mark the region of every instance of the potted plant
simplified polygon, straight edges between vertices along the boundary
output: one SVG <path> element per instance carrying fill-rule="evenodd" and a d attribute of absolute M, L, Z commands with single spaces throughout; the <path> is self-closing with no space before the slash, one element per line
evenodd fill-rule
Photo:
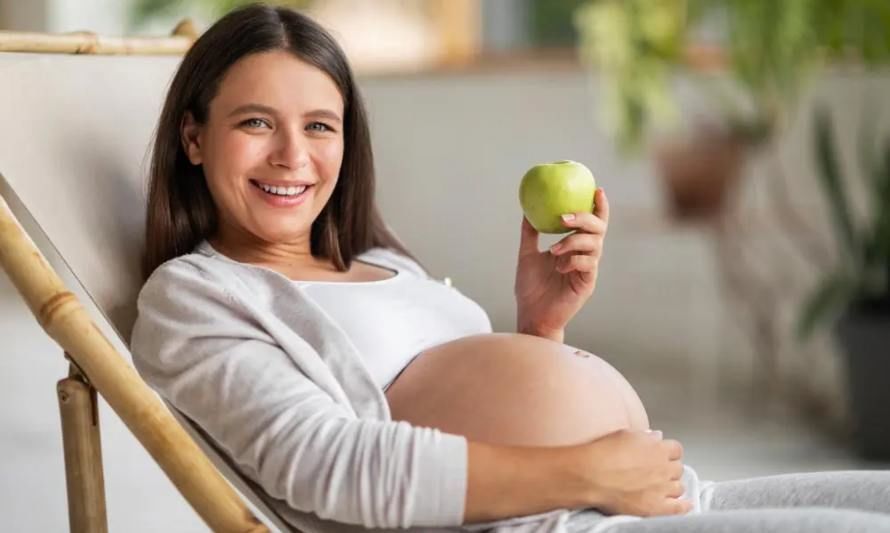
<path fill-rule="evenodd" d="M 815 148 L 820 188 L 829 206 L 841 259 L 834 270 L 826 274 L 804 303 L 798 325 L 798 333 L 803 340 L 819 326 L 832 325 L 846 359 L 850 411 L 854 441 L 859 452 L 869 458 L 890 458 L 890 135 L 878 150 L 872 150 L 867 136 L 859 142 L 862 149 L 860 164 L 870 208 L 866 217 L 855 217 L 849 199 L 848 188 L 850 181 L 842 176 L 830 116 L 824 111 L 817 114 L 815 125 Z"/>
<path fill-rule="evenodd" d="M 877 63 L 890 58 L 890 4 L 880 0 L 822 0 L 777 2 L 773 0 L 590 0 L 576 11 L 575 22 L 580 39 L 579 52 L 582 60 L 602 73 L 603 96 L 602 107 L 609 128 L 624 151 L 639 150 L 650 129 L 676 126 L 678 114 L 670 89 L 671 79 L 678 71 L 694 78 L 696 89 L 719 111 L 705 123 L 692 123 L 691 131 L 681 135 L 671 132 L 671 141 L 657 143 L 654 155 L 673 215 L 681 218 L 718 214 L 729 189 L 738 181 L 748 150 L 772 139 L 794 107 L 801 88 L 814 70 L 826 60 L 841 58 Z M 727 72 L 730 76 L 714 76 L 715 71 Z M 719 39 L 708 39 L 707 33 L 720 35 Z"/>

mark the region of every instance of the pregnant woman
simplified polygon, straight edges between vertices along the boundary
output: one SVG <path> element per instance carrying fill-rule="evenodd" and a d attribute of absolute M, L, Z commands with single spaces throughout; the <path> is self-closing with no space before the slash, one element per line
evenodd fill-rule
<path fill-rule="evenodd" d="M 566 213 L 563 221 L 571 233 L 554 248 L 540 252 L 537 232 L 523 219 L 516 272 L 517 333 L 494 333 L 483 309 L 455 289 L 430 277 L 387 229 L 375 207 L 373 159 L 364 107 L 345 57 L 333 39 L 313 21 L 288 9 L 256 5 L 234 11 L 213 25 L 189 50 L 171 83 L 157 129 L 150 173 L 144 278 L 131 345 L 136 368 L 162 396 L 206 431 L 248 477 L 260 485 L 283 517 L 303 531 L 415 530 L 570 531 L 713 531 L 717 525 L 731 531 L 890 531 L 890 477 L 881 472 L 786 476 L 730 483 L 700 484 L 693 470 L 683 465 L 681 444 L 650 431 L 645 409 L 629 383 L 603 359 L 563 343 L 563 329 L 593 293 L 609 217 L 608 199 L 598 190 L 594 212 Z"/>

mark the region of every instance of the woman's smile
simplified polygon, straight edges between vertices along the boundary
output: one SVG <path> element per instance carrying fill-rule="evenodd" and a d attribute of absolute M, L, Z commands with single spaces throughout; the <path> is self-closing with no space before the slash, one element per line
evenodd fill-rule
<path fill-rule="evenodd" d="M 273 186 L 250 179 L 251 188 L 267 205 L 278 208 L 283 207 L 294 207 L 301 204 L 312 194 L 313 188 L 313 184 L 295 182 L 291 185 L 281 185 Z"/>

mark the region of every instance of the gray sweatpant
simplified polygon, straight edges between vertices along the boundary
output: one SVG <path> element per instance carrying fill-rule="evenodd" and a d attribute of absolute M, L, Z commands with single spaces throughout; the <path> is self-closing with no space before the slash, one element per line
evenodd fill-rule
<path fill-rule="evenodd" d="M 649 518 L 627 517 L 606 517 L 594 511 L 582 511 L 573 515 L 566 525 L 569 533 L 753 533 L 757 532 L 818 533 L 890 533 L 890 471 L 838 471 L 830 472 L 789 474 L 721 482 L 702 482 L 694 494 L 688 494 L 696 503 L 696 509 L 687 515 Z"/>

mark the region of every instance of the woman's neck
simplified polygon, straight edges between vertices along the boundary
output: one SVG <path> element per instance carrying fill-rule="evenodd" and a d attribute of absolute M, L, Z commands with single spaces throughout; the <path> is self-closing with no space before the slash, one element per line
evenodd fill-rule
<path fill-rule="evenodd" d="M 309 235 L 294 241 L 277 243 L 260 240 L 253 236 L 247 236 L 221 231 L 207 239 L 212 247 L 220 253 L 234 260 L 245 263 L 290 269 L 304 267 L 319 267 L 319 260 L 312 256 Z"/>

